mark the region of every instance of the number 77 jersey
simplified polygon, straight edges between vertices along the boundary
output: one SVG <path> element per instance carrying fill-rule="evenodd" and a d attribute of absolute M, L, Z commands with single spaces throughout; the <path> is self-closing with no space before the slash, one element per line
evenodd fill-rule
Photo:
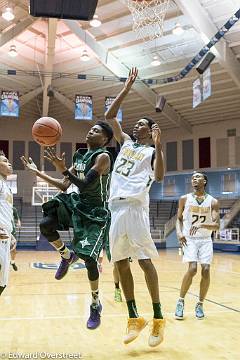
<path fill-rule="evenodd" d="M 149 191 L 154 178 L 153 163 L 154 153 L 155 149 L 150 146 L 143 145 L 136 143 L 131 140 L 126 140 L 123 145 L 117 157 L 112 174 L 110 189 L 110 193 L 109 202 L 113 201 L 120 198 L 139 200 L 143 205 L 149 205 Z"/>
<path fill-rule="evenodd" d="M 203 238 L 210 239 L 212 231 L 205 229 L 201 228 L 197 230 L 196 234 L 190 237 L 190 230 L 192 226 L 197 226 L 205 223 L 207 224 L 212 223 L 212 204 L 213 198 L 210 194 L 206 194 L 205 198 L 200 204 L 197 200 L 192 193 L 186 195 L 187 196 L 184 208 L 183 215 L 183 234 L 185 237 L 198 238 L 202 239 Z"/>

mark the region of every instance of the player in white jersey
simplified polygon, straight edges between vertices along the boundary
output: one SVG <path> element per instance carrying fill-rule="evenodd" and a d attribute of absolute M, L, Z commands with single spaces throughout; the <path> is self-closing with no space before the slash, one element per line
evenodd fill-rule
<path fill-rule="evenodd" d="M 192 283 L 192 279 L 197 272 L 197 263 L 201 263 L 201 280 L 200 285 L 199 300 L 196 305 L 195 312 L 197 319 L 204 319 L 203 302 L 207 294 L 210 283 L 210 266 L 213 254 L 213 246 L 211 236 L 212 232 L 218 230 L 220 222 L 219 217 L 219 208 L 218 201 L 210 195 L 205 192 L 205 188 L 207 184 L 207 176 L 199 172 L 195 172 L 192 176 L 192 184 L 194 192 L 181 197 L 179 201 L 179 205 L 177 217 L 176 230 L 178 239 L 183 250 L 183 261 L 189 264 L 188 269 L 183 279 L 180 292 L 180 297 L 177 303 L 175 314 L 175 318 L 181 320 L 184 316 L 184 299 Z"/>
<path fill-rule="evenodd" d="M 133 131 L 135 142 L 131 140 L 130 136 L 123 132 L 121 127 L 116 118 L 117 113 L 122 102 L 130 90 L 138 74 L 138 70 L 133 67 L 122 90 L 106 113 L 106 119 L 111 121 L 115 138 L 122 146 L 115 163 L 110 188 L 109 207 L 111 211 L 111 224 L 109 236 L 110 242 L 110 249 L 112 260 L 117 266 L 124 295 L 127 303 L 129 316 L 127 330 L 123 343 L 127 344 L 136 339 L 142 329 L 147 325 L 147 321 L 138 315 L 134 293 L 134 284 L 130 266 L 129 257 L 138 260 L 140 266 L 144 273 L 146 282 L 151 298 L 154 313 L 149 341 L 149 346 L 155 347 L 162 342 L 165 323 L 162 315 L 159 295 L 158 276 L 151 259 L 159 256 L 150 234 L 149 217 L 149 191 L 153 180 L 162 181 L 164 176 L 164 163 L 161 142 L 161 132 L 157 124 L 151 119 L 144 117 L 137 121 Z M 155 144 L 155 150 L 151 145 Z"/>
<path fill-rule="evenodd" d="M 7 285 L 8 281 L 10 262 L 10 244 L 12 228 L 13 214 L 13 198 L 11 190 L 7 184 L 6 180 L 8 175 L 12 175 L 12 166 L 1 150 L 0 153 L 0 296 Z"/>

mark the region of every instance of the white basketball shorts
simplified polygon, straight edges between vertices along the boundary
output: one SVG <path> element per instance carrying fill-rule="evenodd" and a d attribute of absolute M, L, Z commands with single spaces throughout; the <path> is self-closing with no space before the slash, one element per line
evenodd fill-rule
<path fill-rule="evenodd" d="M 151 237 L 149 218 L 149 207 L 144 207 L 139 201 L 131 201 L 127 200 L 116 200 L 112 201 L 109 207 L 111 212 L 111 223 L 109 235 L 110 250 L 112 263 L 114 262 L 129 258 L 141 260 L 159 257 L 158 252 Z"/>
<path fill-rule="evenodd" d="M 198 262 L 201 264 L 211 264 L 213 256 L 213 245 L 212 240 L 211 238 L 205 239 L 199 239 L 186 237 L 187 243 L 187 245 L 183 247 L 183 262 Z"/>
<path fill-rule="evenodd" d="M 10 260 L 10 237 L 11 235 L 9 233 L 9 239 L 3 240 L 0 239 L 0 286 L 6 286 L 8 283 L 9 274 Z"/>

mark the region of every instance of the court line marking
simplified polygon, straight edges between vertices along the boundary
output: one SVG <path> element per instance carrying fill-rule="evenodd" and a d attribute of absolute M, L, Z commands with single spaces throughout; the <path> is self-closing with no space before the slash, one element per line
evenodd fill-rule
<path fill-rule="evenodd" d="M 214 304 L 219 306 L 230 310 L 235 312 L 240 313 L 240 309 L 233 308 L 217 302 L 206 298 L 203 300 Z M 193 293 L 188 291 L 187 295 L 188 294 L 191 295 L 197 298 L 199 298 L 199 295 Z M 180 291 L 180 288 L 179 288 L 164 286 L 166 288 L 173 289 L 179 291 Z"/>
<path fill-rule="evenodd" d="M 82 315 L 70 315 L 62 316 L 64 315 L 58 316 L 47 316 L 27 317 L 8 317 L 10 318 L 4 317 L 0 317 L 0 321 L 18 321 L 23 320 L 27 321 L 38 320 L 51 320 L 72 319 L 86 319 L 86 314 Z M 103 318 L 107 317 L 108 318 L 121 318 L 123 317 L 127 319 L 127 315 L 125 314 L 104 314 Z M 224 313 L 231 313 L 231 311 L 229 310 L 224 310 L 220 311 L 214 310 L 213 311 L 209 311 L 208 310 L 207 315 L 212 315 Z M 169 316 L 170 316 L 174 319 L 174 312 L 165 312 L 164 315 Z M 141 313 L 142 316 L 147 316 L 152 317 L 152 312 L 150 313 Z M 192 315 L 194 311 L 188 311 L 190 312 L 185 312 L 185 314 Z"/>

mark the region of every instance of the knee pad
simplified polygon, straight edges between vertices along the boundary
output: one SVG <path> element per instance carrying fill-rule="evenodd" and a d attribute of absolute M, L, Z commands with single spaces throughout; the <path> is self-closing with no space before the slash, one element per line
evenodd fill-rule
<path fill-rule="evenodd" d="M 90 281 L 94 281 L 98 280 L 99 276 L 99 273 L 97 263 L 95 260 L 89 257 L 90 258 L 86 258 L 85 263 L 85 265 L 87 269 L 88 273 L 88 277 Z"/>
<path fill-rule="evenodd" d="M 45 216 L 41 221 L 39 225 L 41 234 L 45 236 L 49 242 L 52 242 L 59 239 L 59 235 L 57 231 L 56 231 L 58 223 L 56 218 L 52 216 Z"/>

